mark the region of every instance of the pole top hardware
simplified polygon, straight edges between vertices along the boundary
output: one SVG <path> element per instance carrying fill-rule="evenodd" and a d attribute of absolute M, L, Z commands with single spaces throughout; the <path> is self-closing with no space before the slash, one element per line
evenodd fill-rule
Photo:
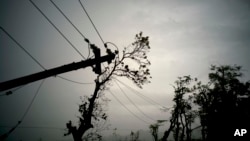
<path fill-rule="evenodd" d="M 90 44 L 91 49 L 92 49 L 95 56 L 96 61 L 97 60 L 101 58 L 100 57 L 101 53 L 99 48 L 93 44 Z M 94 68 L 93 66 L 93 70 L 95 73 L 100 75 L 101 73 L 101 63 L 96 63 Z"/>

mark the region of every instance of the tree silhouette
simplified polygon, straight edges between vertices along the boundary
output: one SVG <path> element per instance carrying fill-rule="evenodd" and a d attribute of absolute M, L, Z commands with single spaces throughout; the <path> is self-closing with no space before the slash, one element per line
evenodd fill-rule
<path fill-rule="evenodd" d="M 97 141 L 99 140 L 100 141 L 102 140 L 102 135 L 100 133 L 103 131 L 108 129 L 109 125 L 108 123 L 107 125 L 107 116 L 104 109 L 107 105 L 108 99 L 103 99 L 100 103 L 99 101 L 95 103 L 96 106 L 93 113 L 97 118 L 94 120 L 93 121 L 93 128 L 92 128 L 87 131 L 86 132 L 82 139 L 84 141 L 88 141 L 92 140 Z M 87 98 L 86 95 L 85 97 L 82 101 L 84 102 L 81 103 L 85 103 L 84 100 L 88 99 Z M 83 104 L 79 106 L 83 106 Z M 79 111 L 82 112 L 84 111 Z M 82 108 L 81 110 L 83 110 Z"/>
<path fill-rule="evenodd" d="M 170 124 L 169 129 L 165 131 L 162 140 L 165 141 L 166 141 L 171 131 L 175 132 L 173 133 L 175 141 L 179 141 L 177 140 L 183 141 L 186 136 L 186 138 L 185 140 L 191 141 L 191 124 L 194 120 L 196 115 L 195 113 L 196 113 L 192 108 L 192 101 L 190 95 L 188 97 L 188 94 L 191 94 L 192 91 L 194 91 L 194 88 L 189 86 L 192 80 L 193 81 L 190 76 L 185 76 L 183 77 L 178 77 L 178 80 L 175 82 L 176 86 L 173 86 L 175 91 L 175 95 L 173 99 L 173 100 L 175 103 L 173 107 L 174 108 L 172 111 L 172 115 L 170 119 Z M 186 99 L 185 100 L 184 95 L 187 95 L 188 98 Z M 195 82 L 198 79 L 194 79 Z"/>
<path fill-rule="evenodd" d="M 250 109 L 249 111 L 250 103 L 250 82 L 240 82 L 240 76 L 242 78 L 241 67 L 236 65 L 232 66 L 226 65 L 218 67 L 212 64 L 211 69 L 212 73 L 209 73 L 209 83 L 206 85 L 202 85 L 200 81 L 197 85 L 197 93 L 194 93 L 195 102 L 199 107 L 199 115 L 202 128 L 202 140 L 215 140 L 222 139 L 234 133 L 235 129 L 249 129 L 250 125 L 249 123 L 250 115 Z"/>
<path fill-rule="evenodd" d="M 142 85 L 150 82 L 148 78 L 151 78 L 150 73 L 148 67 L 150 65 L 150 61 L 147 58 L 147 53 L 150 49 L 148 37 L 143 37 L 141 32 L 135 36 L 135 41 L 129 46 L 124 48 L 122 52 L 120 58 L 118 50 L 115 51 L 116 55 L 114 61 L 102 70 L 101 74 L 97 75 L 95 82 L 95 88 L 93 94 L 89 97 L 85 97 L 84 101 L 79 107 L 79 112 L 82 114 L 79 118 L 79 126 L 73 126 L 70 120 L 67 124 L 68 133 L 64 135 L 68 135 L 72 134 L 74 141 L 82 141 L 82 137 L 86 131 L 93 127 L 93 121 L 106 120 L 107 116 L 104 111 L 101 110 L 101 105 L 98 103 L 104 95 L 105 90 L 107 90 L 111 82 L 114 77 L 123 77 L 127 78 L 135 83 L 138 87 L 142 88 Z M 107 54 L 111 53 L 111 49 L 107 49 Z M 130 67 L 129 64 L 133 64 Z M 107 46 L 107 44 L 104 45 Z"/>
<path fill-rule="evenodd" d="M 157 123 L 153 124 L 152 123 L 149 127 L 151 135 L 152 134 L 154 141 L 158 141 L 158 131 L 160 126 L 162 126 L 161 122 L 162 123 L 168 121 L 166 120 L 157 120 Z"/>
<path fill-rule="evenodd" d="M 130 136 L 130 141 L 139 141 L 139 134 L 140 136 L 139 131 L 135 132 L 131 131 Z"/>
<path fill-rule="evenodd" d="M 151 134 L 152 134 L 154 141 L 158 141 L 158 133 L 159 125 L 157 122 L 156 124 L 152 124 L 149 126 Z"/>
<path fill-rule="evenodd" d="M 229 136 L 233 137 L 234 133 L 237 129 L 245 129 L 250 130 L 250 108 L 250 81 L 244 82 L 240 80 L 241 76 L 242 78 L 241 67 L 236 65 L 233 66 L 227 65 L 218 66 L 212 65 L 210 69 L 212 71 L 208 74 L 209 78 L 209 82 L 206 84 L 202 84 L 200 80 L 198 83 L 197 79 L 193 79 L 189 76 L 179 77 L 177 81 L 175 82 L 176 86 L 173 86 L 175 90 L 175 95 L 173 100 L 175 103 L 173 107 L 172 114 L 170 121 L 169 129 L 165 131 L 162 140 L 166 141 L 170 133 L 173 132 L 174 138 L 175 141 L 180 141 L 184 140 L 191 141 L 191 133 L 194 129 L 191 129 L 191 124 L 197 116 L 199 117 L 201 126 L 201 130 L 202 140 L 205 141 L 222 140 Z M 196 84 L 192 86 L 189 85 L 193 80 Z M 194 105 L 198 105 L 197 110 L 193 110 Z M 246 135 L 244 139 L 247 138 L 249 141 L 249 136 Z"/>

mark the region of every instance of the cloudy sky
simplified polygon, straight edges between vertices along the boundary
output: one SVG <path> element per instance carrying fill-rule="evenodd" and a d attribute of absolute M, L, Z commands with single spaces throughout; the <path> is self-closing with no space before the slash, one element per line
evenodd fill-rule
<path fill-rule="evenodd" d="M 143 31 L 144 36 L 149 36 L 151 50 L 148 55 L 151 62 L 152 82 L 140 89 L 125 79 L 119 79 L 152 100 L 157 104 L 150 103 L 120 83 L 122 89 L 144 113 L 143 115 L 125 96 L 120 90 L 117 84 L 113 83 L 110 89 L 129 110 L 133 112 L 136 116 L 127 111 L 109 92 L 104 95 L 111 100 L 107 108 L 109 116 L 110 130 L 117 128 L 120 134 L 129 134 L 131 130 L 147 130 L 150 123 L 154 123 L 153 119 L 169 119 L 169 113 L 160 112 L 160 105 L 167 107 L 172 106 L 173 90 L 172 85 L 178 76 L 190 75 L 206 82 L 210 65 L 237 64 L 243 66 L 244 80 L 250 80 L 250 54 L 250 5 L 248 1 L 241 0 L 205 1 L 173 1 L 167 0 L 163 1 L 123 1 L 107 0 L 103 1 L 91 0 L 81 0 L 105 42 L 114 42 L 120 50 L 134 41 L 135 34 Z M 29 0 L 0 0 L 0 26 L 5 30 L 47 69 L 78 61 L 84 60 L 34 6 Z M 57 77 L 52 77 L 45 80 L 39 91 L 35 100 L 20 127 L 44 127 L 65 128 L 65 123 L 71 120 L 77 125 L 78 106 L 81 102 L 80 96 L 89 95 L 93 92 L 94 84 L 81 85 L 66 81 Z M 33 60 L 12 40 L 1 29 L 0 34 L 0 82 L 1 82 L 44 70 Z M 22 117 L 42 81 L 38 81 L 27 85 L 16 91 L 13 95 L 0 97 L 0 134 L 9 131 L 7 127 L 15 125 Z M 49 0 L 32 0 L 75 47 L 86 57 L 88 56 L 88 47 L 81 36 L 53 5 Z M 57 5 L 90 41 L 102 49 L 102 55 L 106 55 L 101 41 L 83 10 L 78 0 L 53 0 Z M 57 129 L 27 128 L 18 128 L 10 135 L 9 140 L 20 139 L 27 140 L 31 139 L 58 140 L 71 140 L 72 137 L 62 137 L 64 131 Z M 65 73 L 60 76 L 76 81 L 87 83 L 93 83 L 95 75 L 90 68 Z"/>

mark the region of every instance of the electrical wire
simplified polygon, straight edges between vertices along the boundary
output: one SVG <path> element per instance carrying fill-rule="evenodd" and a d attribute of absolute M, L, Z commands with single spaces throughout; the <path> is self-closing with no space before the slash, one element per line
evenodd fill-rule
<path fill-rule="evenodd" d="M 9 36 L 8 37 L 14 41 L 18 46 L 19 47 L 28 55 L 30 56 L 32 60 L 36 62 L 43 70 L 47 70 L 46 69 L 35 57 L 31 55 L 32 54 L 27 51 L 29 50 L 27 50 L 16 40 L 15 39 L 15 38 L 10 35 L 3 27 L 0 27 L 1 30 L 4 31 L 5 34 Z M 87 83 L 75 81 L 67 78 L 61 77 L 63 76 L 57 76 L 60 78 L 67 81 L 78 84 L 95 84 L 90 82 L 89 83 L 85 82 Z M 9 95 L 7 93 L 5 94 L 0 95 L 1 96 Z M 24 84 L 23 86 L 25 86 Z M 16 91 L 15 89 L 14 91 Z"/>
<path fill-rule="evenodd" d="M 18 127 L 22 122 L 28 113 L 33 103 L 39 92 L 41 87 L 45 80 L 46 79 L 43 79 L 35 93 L 35 94 L 32 99 L 30 103 L 25 111 L 23 115 L 16 125 L 13 127 L 6 133 L 0 136 L 1 141 L 2 139 L 6 139 L 17 127 L 18 129 Z"/>
<path fill-rule="evenodd" d="M 29 0 L 36 9 L 46 18 L 46 20 L 59 32 L 57 33 L 61 33 L 60 34 L 71 46 L 83 59 L 86 59 L 81 53 L 71 42 L 70 40 L 69 42 L 69 40 L 56 26 L 44 13 L 45 12 L 41 12 L 43 11 L 31 0 Z"/>
<path fill-rule="evenodd" d="M 107 44 L 110 44 L 114 46 L 117 50 L 116 49 L 115 54 L 117 54 L 118 56 L 118 60 L 120 57 L 119 56 L 119 49 L 116 44 L 115 44 L 112 42 L 106 42 L 105 45 L 107 48 Z"/>
<path fill-rule="evenodd" d="M 92 20 L 87 11 L 83 5 L 81 1 L 82 0 L 79 0 L 79 2 L 82 8 L 90 21 L 98 35 L 102 42 L 103 42 L 103 43 L 105 47 L 105 43 L 99 32 L 96 27 Z"/>
<path fill-rule="evenodd" d="M 57 76 L 60 78 L 67 81 L 78 84 L 94 84 L 93 82 L 91 83 L 90 82 L 88 83 L 80 82 L 69 79 L 61 76 Z"/>
<path fill-rule="evenodd" d="M 22 122 L 24 118 L 25 118 L 29 111 L 33 103 L 39 92 L 41 87 L 43 84 L 45 80 L 46 79 L 43 79 L 38 88 L 35 94 L 27 108 L 25 112 L 20 121 Z"/>
<path fill-rule="evenodd" d="M 112 44 L 117 50 L 118 52 L 119 50 L 119 49 L 116 44 L 115 44 L 112 42 L 107 42 L 104 44 Z"/>
<path fill-rule="evenodd" d="M 96 27 L 96 26 L 91 18 L 88 13 L 86 9 L 83 5 L 81 1 L 82 0 L 79 0 L 79 2 L 82 8 L 90 21 L 96 32 L 104 45 L 104 46 L 107 50 L 108 53 L 109 51 L 111 50 L 107 48 L 107 45 L 104 41 L 97 28 Z M 105 68 L 104 64 L 101 65 Z M 119 49 L 117 48 L 118 53 L 119 51 Z M 118 54 L 118 59 L 119 57 L 119 52 Z M 117 47 L 114 43 L 113 45 L 115 45 Z M 110 41 L 109 43 L 111 43 Z"/>
<path fill-rule="evenodd" d="M 120 86 L 116 81 L 115 79 L 116 86 L 117 85 L 121 91 L 125 96 L 136 108 L 136 109 L 146 117 L 151 120 L 156 121 L 156 120 L 152 118 L 143 112 L 132 100 L 133 99 L 130 99 Z"/>
<path fill-rule="evenodd" d="M 59 130 L 66 130 L 63 128 L 58 127 L 54 127 L 40 126 L 19 126 L 15 128 L 20 128 L 33 129 L 46 129 Z M 10 126 L 0 126 L 0 128 L 13 128 Z"/>
<path fill-rule="evenodd" d="M 11 127 L 11 129 L 7 132 L 1 135 L 0 138 L 1 141 L 6 139 L 16 128 L 19 128 L 17 127 L 21 124 L 20 120 L 15 126 Z"/>
<path fill-rule="evenodd" d="M 50 0 L 50 1 L 56 8 L 65 18 L 74 28 L 84 39 L 84 41 L 88 43 L 88 56 L 87 59 L 90 55 L 90 44 L 89 46 L 90 42 L 89 41 L 82 33 L 73 23 L 64 13 L 55 3 L 53 0 Z"/>
<path fill-rule="evenodd" d="M 121 84 L 123 85 L 132 91 L 137 95 L 142 98 L 146 101 L 152 104 L 165 108 L 168 108 L 160 104 L 152 99 L 148 97 L 147 97 L 136 90 L 126 84 L 118 79 L 114 78 L 116 80 Z"/>
<path fill-rule="evenodd" d="M 12 90 L 10 90 L 6 92 L 5 93 L 0 95 L 1 96 L 7 96 L 13 94 L 13 92 L 14 92 L 24 87 L 25 86 L 27 85 L 23 85 L 21 86 L 20 86 Z"/>
<path fill-rule="evenodd" d="M 8 37 L 12 39 L 21 49 L 35 61 L 41 68 L 45 69 L 45 67 L 40 63 L 39 62 L 39 61 L 34 58 L 20 43 L 16 40 L 2 27 L 0 27 L 3 32 L 7 35 L 8 35 Z"/>
<path fill-rule="evenodd" d="M 126 110 L 139 120 L 147 124 L 151 124 L 150 123 L 144 120 L 131 111 L 128 107 L 125 107 L 127 106 L 123 104 L 110 90 L 108 90 L 111 95 L 123 106 Z"/>

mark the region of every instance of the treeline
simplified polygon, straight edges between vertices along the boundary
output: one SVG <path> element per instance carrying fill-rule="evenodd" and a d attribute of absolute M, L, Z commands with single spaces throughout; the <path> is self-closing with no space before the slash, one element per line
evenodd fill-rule
<path fill-rule="evenodd" d="M 249 131 L 250 127 L 250 81 L 244 82 L 241 81 L 241 77 L 244 75 L 241 72 L 241 67 L 236 65 L 232 66 L 226 65 L 222 66 L 218 66 L 212 65 L 210 69 L 211 71 L 208 75 L 209 79 L 208 83 L 204 84 L 196 78 L 189 76 L 178 77 L 173 87 L 175 94 L 173 99 L 174 103 L 171 115 L 169 128 L 164 132 L 164 136 L 159 140 L 166 141 L 172 131 L 175 141 L 192 141 L 192 123 L 198 118 L 200 123 L 201 133 L 201 141 L 208 141 L 225 140 L 233 138 L 233 140 L 237 140 L 249 138 L 249 135 L 247 134 L 243 137 L 238 134 L 234 135 L 237 129 L 245 129 Z M 158 137 L 153 139 L 158 140 Z"/>

